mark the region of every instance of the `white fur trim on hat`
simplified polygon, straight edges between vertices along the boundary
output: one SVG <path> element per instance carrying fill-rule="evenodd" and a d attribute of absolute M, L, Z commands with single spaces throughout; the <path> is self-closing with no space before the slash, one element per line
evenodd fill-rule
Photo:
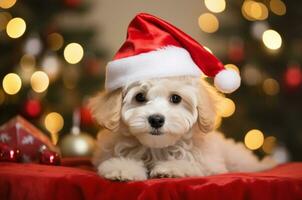
<path fill-rule="evenodd" d="M 174 46 L 169 46 L 153 51 L 129 57 L 123 58 L 109 62 L 107 66 L 106 73 L 106 79 L 105 86 L 106 90 L 111 91 L 124 86 L 132 82 L 143 80 L 151 78 L 163 77 L 180 76 L 193 76 L 200 77 L 202 74 L 201 70 L 197 66 L 192 59 L 189 53 L 186 49 Z"/>
<path fill-rule="evenodd" d="M 214 79 L 214 84 L 217 89 L 224 93 L 231 93 L 237 89 L 238 88 L 239 88 L 241 81 L 240 75 L 235 70 L 229 69 L 225 69 L 216 74 L 216 75 Z"/>

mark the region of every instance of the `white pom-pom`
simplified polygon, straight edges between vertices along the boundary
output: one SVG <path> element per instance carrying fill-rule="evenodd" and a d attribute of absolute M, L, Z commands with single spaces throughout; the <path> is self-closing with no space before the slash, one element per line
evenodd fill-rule
<path fill-rule="evenodd" d="M 234 70 L 230 69 L 225 69 L 216 74 L 216 75 L 214 79 L 214 84 L 216 88 L 220 91 L 224 93 L 231 93 L 240 87 L 241 79 L 239 73 Z"/>

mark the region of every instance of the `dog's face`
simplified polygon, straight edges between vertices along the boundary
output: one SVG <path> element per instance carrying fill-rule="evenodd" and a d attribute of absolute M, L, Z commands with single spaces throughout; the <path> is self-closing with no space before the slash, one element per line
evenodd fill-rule
<path fill-rule="evenodd" d="M 215 118 L 215 107 L 213 98 L 209 86 L 205 83 L 196 78 L 182 77 L 177 78 L 166 78 L 149 80 L 137 82 L 123 88 L 123 90 L 116 91 L 110 94 L 104 94 L 97 97 L 92 101 L 92 110 L 99 123 L 105 127 L 112 130 L 119 128 L 121 134 L 129 134 L 137 138 L 140 143 L 151 148 L 161 148 L 175 144 L 180 138 L 188 136 L 190 131 L 197 123 L 202 132 L 207 132 L 212 130 Z M 121 130 L 122 125 L 128 130 Z"/>

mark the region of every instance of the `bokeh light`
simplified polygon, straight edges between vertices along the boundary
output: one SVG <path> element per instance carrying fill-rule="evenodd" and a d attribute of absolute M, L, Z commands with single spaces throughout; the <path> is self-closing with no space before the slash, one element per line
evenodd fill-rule
<path fill-rule="evenodd" d="M 265 138 L 264 141 L 262 148 L 262 149 L 265 153 L 270 154 L 272 153 L 276 146 L 277 139 L 273 136 L 269 136 Z"/>
<path fill-rule="evenodd" d="M 14 95 L 14 94 L 18 93 L 21 88 L 22 84 L 21 78 L 16 74 L 14 73 L 10 73 L 6 75 L 3 80 L 2 85 L 5 92 L 10 95 Z"/>
<path fill-rule="evenodd" d="M 284 2 L 280 0 L 270 0 L 270 8 L 273 13 L 277 15 L 280 15 L 281 16 L 286 14 L 286 6 Z"/>
<path fill-rule="evenodd" d="M 247 64 L 247 65 L 243 67 L 242 72 L 242 78 L 244 83 L 251 86 L 257 85 L 261 83 L 263 79 L 263 76 L 260 70 L 255 66 L 251 64 Z"/>
<path fill-rule="evenodd" d="M 51 133 L 52 142 L 55 144 L 57 143 L 58 139 L 58 132 L 63 128 L 64 124 L 64 120 L 61 114 L 60 114 L 56 112 L 52 112 L 48 114 L 47 114 L 44 121 L 45 128 Z"/>
<path fill-rule="evenodd" d="M 198 23 L 201 30 L 207 33 L 212 33 L 217 31 L 219 27 L 219 22 L 216 16 L 210 13 L 205 13 L 201 15 L 200 16 L 198 19 Z"/>
<path fill-rule="evenodd" d="M 268 10 L 265 4 L 251 0 L 246 0 L 248 1 L 244 1 L 241 11 L 242 11 L 242 15 L 248 20 L 252 21 L 257 20 L 263 20 L 267 19 L 268 15 Z"/>
<path fill-rule="evenodd" d="M 227 69 L 233 70 L 237 72 L 238 73 L 240 73 L 239 69 L 236 65 L 232 64 L 226 64 L 225 67 Z"/>
<path fill-rule="evenodd" d="M 245 135 L 244 142 L 247 148 L 253 150 L 255 150 L 259 148 L 263 145 L 264 140 L 264 136 L 262 132 L 260 130 L 254 129 L 252 130 L 251 130 Z"/>
<path fill-rule="evenodd" d="M 263 33 L 262 38 L 264 45 L 268 48 L 272 50 L 276 50 L 280 48 L 282 44 L 282 39 L 280 35 L 277 31 L 270 29 L 268 30 L 267 30 Z"/>
<path fill-rule="evenodd" d="M 64 44 L 64 40 L 62 35 L 58 33 L 52 33 L 47 36 L 47 42 L 49 46 L 50 49 L 54 51 L 56 51 L 60 49 L 63 45 Z"/>
<path fill-rule="evenodd" d="M 6 28 L 7 24 L 10 20 L 12 17 L 10 13 L 6 12 L 0 12 L 0 31 L 4 30 Z"/>
<path fill-rule="evenodd" d="M 21 18 L 14 18 L 10 20 L 7 25 L 6 30 L 7 33 L 9 37 L 13 38 L 17 38 L 21 37 L 24 33 L 26 29 L 26 25 L 25 21 Z"/>
<path fill-rule="evenodd" d="M 251 32 L 254 38 L 259 39 L 259 40 L 262 39 L 262 36 L 264 32 L 265 31 L 269 29 L 269 26 L 267 22 L 265 21 L 256 21 L 258 22 L 253 22 L 252 26 L 251 27 Z"/>
<path fill-rule="evenodd" d="M 299 65 L 294 65 L 292 66 L 287 68 L 284 75 L 286 85 L 290 88 L 298 88 L 302 83 L 302 71 Z"/>
<path fill-rule="evenodd" d="M 218 108 L 218 115 L 222 117 L 229 117 L 234 114 L 234 113 L 236 109 L 235 103 L 230 99 L 229 98 L 225 98 L 219 103 Z"/>
<path fill-rule="evenodd" d="M 20 62 L 20 66 L 23 68 L 31 68 L 35 67 L 36 61 L 34 56 L 25 54 L 25 55 L 22 56 Z"/>
<path fill-rule="evenodd" d="M 267 79 L 265 79 L 263 83 L 263 89 L 265 93 L 266 94 L 272 96 L 278 94 L 280 89 L 279 84 L 275 79 L 269 78 Z"/>
<path fill-rule="evenodd" d="M 64 50 L 64 57 L 67 62 L 71 64 L 75 64 L 79 62 L 80 62 L 83 57 L 84 53 L 83 48 L 80 44 L 76 43 L 71 43 L 67 45 Z"/>
<path fill-rule="evenodd" d="M 26 54 L 35 56 L 39 54 L 41 52 L 42 48 L 42 44 L 40 38 L 35 36 L 36 37 L 32 37 L 28 39 L 27 40 L 25 43 L 24 47 L 24 51 Z"/>
<path fill-rule="evenodd" d="M 38 93 L 42 93 L 43 92 L 48 88 L 49 84 L 49 79 L 46 73 L 42 71 L 37 71 L 33 73 L 31 77 L 31 86 L 34 91 Z"/>
<path fill-rule="evenodd" d="M 0 7 L 4 9 L 6 9 L 10 8 L 15 5 L 16 1 L 17 0 L 1 0 L 0 3 Z"/>
<path fill-rule="evenodd" d="M 218 13 L 222 12 L 224 11 L 226 7 L 226 3 L 225 0 L 205 0 L 204 3 L 205 1 L 205 5 L 209 11 L 210 10 L 211 12 Z"/>
<path fill-rule="evenodd" d="M 42 109 L 40 101 L 35 99 L 31 99 L 27 101 L 26 101 L 24 105 L 24 112 L 25 112 L 27 116 L 34 118 L 39 116 L 41 113 Z"/>
<path fill-rule="evenodd" d="M 50 79 L 52 81 L 56 79 L 60 70 L 60 63 L 57 57 L 57 56 L 51 54 L 44 57 L 41 64 L 43 69 L 43 71 L 45 71 Z"/>

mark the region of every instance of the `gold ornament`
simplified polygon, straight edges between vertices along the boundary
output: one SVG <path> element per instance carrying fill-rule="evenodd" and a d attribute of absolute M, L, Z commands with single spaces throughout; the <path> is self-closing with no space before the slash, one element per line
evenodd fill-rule
<path fill-rule="evenodd" d="M 59 144 L 61 151 L 63 157 L 80 156 L 91 156 L 95 147 L 95 141 L 93 138 L 93 137 L 86 133 L 82 133 L 76 134 L 72 133 L 67 135 L 61 140 L 61 141 Z"/>
<path fill-rule="evenodd" d="M 91 156 L 94 150 L 95 146 L 96 143 L 94 138 L 88 134 L 80 131 L 80 116 L 79 109 L 76 109 L 73 114 L 73 126 L 71 130 L 71 134 L 66 135 L 60 142 L 59 144 L 61 151 L 63 157 L 73 157 L 75 156 L 80 157 L 84 157 Z"/>

